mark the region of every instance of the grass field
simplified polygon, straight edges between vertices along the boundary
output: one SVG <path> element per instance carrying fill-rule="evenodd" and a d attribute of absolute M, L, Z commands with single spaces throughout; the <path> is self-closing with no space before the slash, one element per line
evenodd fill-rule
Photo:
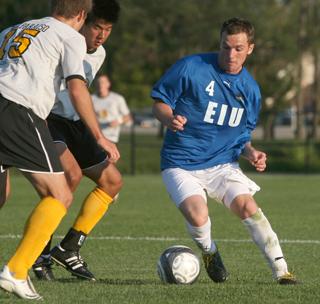
<path fill-rule="evenodd" d="M 282 247 L 290 267 L 302 283 L 296 286 L 279 286 L 272 280 L 271 273 L 261 254 L 249 239 L 247 232 L 238 219 L 227 210 L 213 201 L 209 201 L 210 210 L 213 221 L 213 233 L 230 274 L 229 280 L 223 284 L 216 284 L 209 280 L 203 267 L 198 281 L 191 286 L 165 285 L 160 282 L 156 272 L 156 263 L 161 252 L 170 245 L 181 244 L 189 246 L 199 252 L 186 233 L 182 218 L 170 201 L 163 186 L 159 175 L 141 175 L 137 176 L 125 176 L 125 185 L 118 202 L 113 205 L 109 212 L 87 240 L 81 251 L 92 271 L 98 279 L 96 283 L 85 282 L 72 277 L 62 267 L 54 267 L 54 272 L 57 279 L 55 282 L 41 282 L 33 280 L 39 293 L 45 297 L 44 303 L 54 304 L 95 303 L 146 304 L 161 303 L 240 303 L 319 303 L 320 235 L 319 214 L 320 176 L 286 175 L 252 175 L 251 177 L 262 187 L 262 191 L 256 195 L 256 199 L 270 220 L 282 243 Z M 0 265 L 4 264 L 13 252 L 23 228 L 26 219 L 37 198 L 28 183 L 20 176 L 12 176 L 12 196 L 0 213 Z M 72 224 L 84 196 L 93 187 L 89 181 L 83 181 L 76 194 L 74 204 L 58 229 L 54 241 L 55 244 Z M 24 302 L 0 290 L 0 303 L 19 303 Z"/>

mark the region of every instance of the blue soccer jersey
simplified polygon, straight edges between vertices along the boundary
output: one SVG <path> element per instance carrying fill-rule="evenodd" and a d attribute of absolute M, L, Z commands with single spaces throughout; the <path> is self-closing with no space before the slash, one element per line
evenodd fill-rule
<path fill-rule="evenodd" d="M 217 165 L 237 161 L 245 145 L 251 139 L 251 131 L 255 128 L 260 108 L 261 96 L 259 88 L 256 82 L 244 67 L 239 74 L 227 74 L 218 67 L 218 55 L 214 53 L 187 56 L 181 59 L 175 63 L 153 87 L 151 95 L 155 100 L 161 100 L 172 108 L 174 113 L 184 116 L 188 119 L 183 131 L 174 132 L 168 129 L 166 133 L 161 153 L 161 170 L 178 167 L 188 170 L 196 170 L 208 168 Z"/>

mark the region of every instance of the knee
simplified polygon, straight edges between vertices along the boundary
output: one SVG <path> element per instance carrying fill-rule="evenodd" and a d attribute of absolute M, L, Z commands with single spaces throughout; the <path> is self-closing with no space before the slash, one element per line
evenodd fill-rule
<path fill-rule="evenodd" d="M 59 200 L 67 209 L 71 206 L 73 199 L 73 195 L 69 188 L 68 188 L 63 191 L 62 191 L 55 196 L 55 199 Z"/>
<path fill-rule="evenodd" d="M 187 221 L 194 227 L 198 227 L 202 226 L 207 223 L 209 214 L 207 205 L 206 203 L 202 201 L 201 197 L 191 197 L 182 202 L 179 208 L 182 213 Z"/>
<path fill-rule="evenodd" d="M 251 195 L 247 194 L 243 194 L 245 195 L 240 195 L 235 198 L 232 202 L 230 206 L 230 209 L 243 220 L 253 215 L 258 211 L 258 207 L 254 199 Z"/>
<path fill-rule="evenodd" d="M 111 196 L 113 197 L 119 193 L 123 185 L 123 181 L 122 177 L 120 173 L 116 174 L 111 175 L 107 176 L 106 176 L 100 180 L 98 186 Z"/>
<path fill-rule="evenodd" d="M 79 168 L 79 170 L 72 170 L 71 172 L 67 172 L 66 175 L 66 177 L 68 185 L 69 186 L 71 191 L 74 192 L 79 184 L 82 178 L 82 172 Z"/>

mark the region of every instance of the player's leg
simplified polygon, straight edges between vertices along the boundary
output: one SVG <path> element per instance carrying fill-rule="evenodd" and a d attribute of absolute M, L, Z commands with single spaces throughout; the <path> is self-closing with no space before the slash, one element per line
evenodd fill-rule
<path fill-rule="evenodd" d="M 38 299 L 40 296 L 36 292 L 28 276 L 28 272 L 41 252 L 55 230 L 66 213 L 67 208 L 70 204 L 72 197 L 63 174 L 58 175 L 52 174 L 34 174 L 24 173 L 32 183 L 42 198 L 38 205 L 33 210 L 26 223 L 23 236 L 15 252 L 6 265 L 0 275 L 0 286 L 4 289 L 15 293 L 22 298 Z"/>
<path fill-rule="evenodd" d="M 72 154 L 64 143 L 60 142 L 55 142 L 55 146 L 59 156 L 60 161 L 64 171 L 70 189 L 73 193 L 80 182 L 82 177 L 82 173 L 80 168 Z M 51 251 L 52 235 L 46 246 L 32 267 L 36 277 L 40 280 L 54 280 L 54 275 L 52 270 Z"/>
<path fill-rule="evenodd" d="M 205 265 L 208 274 L 211 279 L 216 282 L 223 282 L 227 279 L 228 275 L 221 258 L 215 243 L 211 237 L 211 221 L 209 217 L 208 208 L 204 188 L 199 179 L 185 170 L 177 169 L 167 169 L 162 172 L 163 180 L 170 196 L 185 218 L 187 229 L 190 235 L 202 252 Z"/>
<path fill-rule="evenodd" d="M 63 174 L 43 174 L 22 172 L 28 178 L 42 198 L 40 202 L 34 209 L 29 218 L 25 227 L 24 236 L 17 250 L 15 255 L 9 262 L 9 268 L 15 273 L 17 278 L 23 279 L 37 258 L 43 250 L 44 246 L 49 240 L 53 232 L 56 228 L 64 215 L 72 200 L 72 196 L 64 176 Z"/>
<path fill-rule="evenodd" d="M 0 103 L 1 106 L 5 106 L 6 114 L 1 116 L 0 121 L 0 157 L 3 164 L 9 166 L 13 166 L 19 168 L 30 181 L 40 195 L 41 201 L 34 209 L 27 220 L 22 238 L 13 256 L 10 258 L 8 263 L 0 274 L 0 287 L 10 292 L 15 293 L 23 298 L 34 299 L 40 299 L 28 277 L 28 271 L 40 253 L 65 214 L 67 208 L 71 202 L 72 195 L 69 189 L 52 141 L 45 122 L 29 110 L 7 100 L 3 99 Z M 5 149 L 5 147 L 13 147 L 13 149 Z"/>
<path fill-rule="evenodd" d="M 115 196 L 119 193 L 122 186 L 122 177 L 119 171 L 114 164 L 104 161 L 104 162 L 83 171 L 84 175 L 86 176 L 96 183 L 96 188 L 92 190 L 84 201 L 81 209 L 73 225 L 73 229 L 80 231 L 87 235 L 89 234 L 106 213 Z"/>
<path fill-rule="evenodd" d="M 252 195 L 257 190 L 252 181 L 247 178 L 241 171 L 236 170 L 230 175 L 228 175 L 228 179 L 226 182 L 225 194 L 223 200 L 225 205 L 242 220 L 242 222 L 247 228 L 255 244 L 259 247 L 266 259 L 272 270 L 274 278 L 281 284 L 295 284 L 296 282 L 295 278 L 289 273 L 277 235 L 273 230 L 268 220 L 256 203 Z"/>
<path fill-rule="evenodd" d="M 81 209 L 73 225 L 68 232 L 59 245 L 54 248 L 51 253 L 52 259 L 57 263 L 63 266 L 74 275 L 78 277 L 91 280 L 95 280 L 94 276 L 89 270 L 87 265 L 81 257 L 79 252 L 87 236 L 101 219 L 107 211 L 109 206 L 112 202 L 115 195 L 119 192 L 122 185 L 121 175 L 115 166 L 109 163 L 106 159 L 106 155 L 101 149 L 83 124 L 80 121 L 72 124 L 67 123 L 72 129 L 73 136 L 67 138 L 67 143 L 70 148 L 73 155 L 82 169 L 84 174 L 95 182 L 97 186 L 91 191 L 83 202 Z M 70 169 L 64 168 L 67 176 Z"/>
<path fill-rule="evenodd" d="M 94 276 L 89 270 L 86 265 L 80 257 L 79 252 L 84 243 L 85 240 L 94 228 L 104 216 L 113 200 L 113 198 L 120 190 L 122 186 L 122 181 L 121 174 L 113 164 L 112 164 L 105 161 L 95 166 L 89 168 L 83 171 L 83 174 L 90 178 L 96 183 L 97 187 L 91 191 L 84 201 L 76 219 L 73 225 L 59 245 L 52 250 L 52 258 L 65 267 L 74 275 L 84 279 L 95 280 Z M 72 261 L 69 264 L 67 260 Z"/>
<path fill-rule="evenodd" d="M 79 184 L 82 178 L 82 171 L 77 161 L 71 152 L 64 143 L 60 142 L 55 142 L 55 144 L 59 157 L 62 166 L 70 189 L 74 193 Z"/>
<path fill-rule="evenodd" d="M 0 167 L 0 207 L 1 209 L 8 198 L 8 197 L 10 193 L 10 186 L 9 171 L 7 170 L 2 170 L 1 165 Z"/>

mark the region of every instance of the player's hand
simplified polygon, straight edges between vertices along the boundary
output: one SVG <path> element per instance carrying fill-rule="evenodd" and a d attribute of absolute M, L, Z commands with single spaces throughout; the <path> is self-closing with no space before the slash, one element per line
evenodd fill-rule
<path fill-rule="evenodd" d="M 103 137 L 97 141 L 97 142 L 102 149 L 105 150 L 109 157 L 109 162 L 114 163 L 115 163 L 119 160 L 120 156 L 120 154 L 118 150 L 116 145 L 107 139 Z"/>
<path fill-rule="evenodd" d="M 257 171 L 262 172 L 266 169 L 266 166 L 267 156 L 264 152 L 256 150 L 253 150 L 249 158 L 250 163 L 255 167 Z"/>
<path fill-rule="evenodd" d="M 187 118 L 185 116 L 179 115 L 175 115 L 167 125 L 168 128 L 175 132 L 179 131 L 183 131 L 184 130 L 184 126 L 187 122 Z"/>

